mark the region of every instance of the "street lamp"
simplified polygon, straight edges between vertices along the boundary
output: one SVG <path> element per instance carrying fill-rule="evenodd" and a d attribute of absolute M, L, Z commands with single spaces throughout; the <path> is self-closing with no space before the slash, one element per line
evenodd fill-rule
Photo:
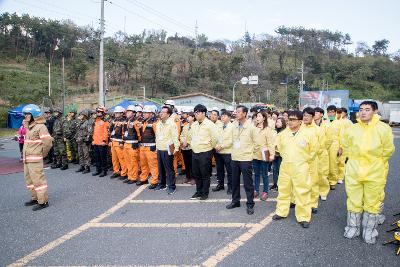
<path fill-rule="evenodd" d="M 286 99 L 285 106 L 287 111 L 288 105 L 288 77 L 286 77 L 284 82 L 281 82 L 280 85 L 285 85 L 285 91 Z"/>
<path fill-rule="evenodd" d="M 242 79 L 240 80 L 235 82 L 233 88 L 232 104 L 232 105 L 234 109 L 236 105 L 235 100 L 235 90 L 236 84 L 240 82 L 240 83 L 244 85 L 244 84 L 248 84 L 249 83 L 249 79 L 246 77 L 242 77 Z"/>

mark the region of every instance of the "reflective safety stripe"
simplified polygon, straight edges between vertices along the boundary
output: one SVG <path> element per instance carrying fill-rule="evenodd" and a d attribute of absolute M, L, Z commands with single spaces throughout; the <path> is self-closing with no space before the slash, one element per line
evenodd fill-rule
<path fill-rule="evenodd" d="M 47 188 L 48 187 L 47 184 L 42 185 L 37 187 L 35 187 L 35 191 L 39 191 Z"/>
<path fill-rule="evenodd" d="M 157 144 L 155 143 L 141 143 L 140 145 L 145 147 L 149 147 L 154 146 Z"/>
<path fill-rule="evenodd" d="M 138 143 L 138 140 L 126 140 L 123 142 L 128 143 Z"/>
<path fill-rule="evenodd" d="M 112 141 L 120 142 L 124 142 L 123 141 L 122 139 L 111 138 Z"/>
<path fill-rule="evenodd" d="M 27 156 L 26 155 L 25 160 L 40 160 L 44 158 L 41 156 Z"/>
<path fill-rule="evenodd" d="M 24 143 L 42 143 L 42 140 L 38 139 L 36 140 L 24 140 Z"/>
<path fill-rule="evenodd" d="M 43 134 L 45 135 L 40 135 L 40 138 L 48 137 L 52 137 L 51 136 L 50 134 Z"/>
<path fill-rule="evenodd" d="M 33 189 L 34 187 L 34 185 L 32 184 L 28 185 L 25 186 L 29 189 Z"/>

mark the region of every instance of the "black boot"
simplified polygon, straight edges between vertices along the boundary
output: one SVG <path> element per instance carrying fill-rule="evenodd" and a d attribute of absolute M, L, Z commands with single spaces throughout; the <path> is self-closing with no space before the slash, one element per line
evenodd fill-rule
<path fill-rule="evenodd" d="M 82 172 L 86 169 L 85 168 L 84 166 L 80 166 L 80 167 L 77 171 L 76 169 L 77 174 L 78 172 Z"/>
<path fill-rule="evenodd" d="M 51 169 L 61 168 L 63 166 L 60 164 L 53 164 L 52 166 L 51 164 Z"/>
<path fill-rule="evenodd" d="M 85 170 L 81 173 L 83 174 L 90 173 L 90 167 L 89 166 L 85 166 L 84 169 Z"/>
<path fill-rule="evenodd" d="M 60 170 L 64 170 L 68 169 L 68 164 L 63 165 L 60 169 Z"/>
<path fill-rule="evenodd" d="M 93 174 L 92 172 L 92 176 L 96 176 L 100 174 L 101 174 L 101 170 L 98 168 L 96 168 L 96 170 Z"/>
<path fill-rule="evenodd" d="M 224 185 L 223 184 L 219 184 L 214 188 L 212 190 L 213 192 L 217 192 L 218 191 L 224 190 Z"/>
<path fill-rule="evenodd" d="M 30 200 L 32 201 L 25 202 L 24 205 L 27 206 L 32 206 L 38 204 L 37 200 Z"/>
<path fill-rule="evenodd" d="M 105 177 L 107 175 L 107 171 L 105 170 L 98 176 L 101 177 Z"/>
<path fill-rule="evenodd" d="M 49 207 L 49 203 L 47 202 L 45 203 L 36 205 L 36 206 L 31 209 L 34 211 L 35 211 L 43 209 Z"/>

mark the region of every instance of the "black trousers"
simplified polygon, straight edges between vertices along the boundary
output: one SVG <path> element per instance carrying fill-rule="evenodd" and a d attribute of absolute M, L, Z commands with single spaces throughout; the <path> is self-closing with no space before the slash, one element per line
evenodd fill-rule
<path fill-rule="evenodd" d="M 94 155 L 95 157 L 96 167 L 98 171 L 107 171 L 107 159 L 108 147 L 107 145 L 101 146 L 103 145 L 93 145 Z"/>
<path fill-rule="evenodd" d="M 188 179 L 192 179 L 193 175 L 192 174 L 192 150 L 182 150 L 183 160 L 184 160 L 185 168 L 186 178 Z"/>
<path fill-rule="evenodd" d="M 193 177 L 196 181 L 196 192 L 201 195 L 208 196 L 209 192 L 210 184 L 210 179 L 212 172 L 212 162 L 213 150 L 205 152 L 197 153 L 193 152 L 192 157 L 192 168 Z"/>
<path fill-rule="evenodd" d="M 244 186 L 247 198 L 246 206 L 251 208 L 254 207 L 254 185 L 252 175 L 253 174 L 252 167 L 252 161 L 236 161 L 232 160 L 231 164 L 232 168 L 232 203 L 239 203 L 241 198 L 240 193 L 240 176 L 242 173 Z"/>
<path fill-rule="evenodd" d="M 159 180 L 158 184 L 163 186 L 168 185 L 168 188 L 175 189 L 176 189 L 175 181 L 176 181 L 175 173 L 173 165 L 174 156 L 168 154 L 168 151 L 165 151 L 157 150 L 157 156 L 159 175 Z"/>
<path fill-rule="evenodd" d="M 232 189 L 232 177 L 231 158 L 231 154 L 224 154 L 216 153 L 215 155 L 216 159 L 217 171 L 217 180 L 219 185 L 224 185 L 225 171 L 226 169 L 227 175 L 227 180 L 228 188 Z"/>

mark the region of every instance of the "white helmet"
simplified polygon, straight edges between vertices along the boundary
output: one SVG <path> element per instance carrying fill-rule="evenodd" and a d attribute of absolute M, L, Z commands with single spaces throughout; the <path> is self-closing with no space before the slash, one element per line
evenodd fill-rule
<path fill-rule="evenodd" d="M 143 112 L 143 110 L 141 106 L 136 106 L 135 108 L 136 112 Z"/>
<path fill-rule="evenodd" d="M 137 112 L 136 111 L 136 107 L 133 105 L 129 105 L 126 110 L 129 111 Z"/>
<path fill-rule="evenodd" d="M 193 112 L 193 108 L 191 107 L 184 107 L 182 110 L 183 113 L 188 113 Z"/>
<path fill-rule="evenodd" d="M 153 113 L 155 112 L 154 107 L 155 106 L 150 105 L 146 105 L 145 107 L 144 105 L 143 112 L 146 113 Z"/>
<path fill-rule="evenodd" d="M 116 113 L 121 113 L 125 112 L 125 109 L 121 106 L 117 106 L 115 107 L 113 112 Z"/>
<path fill-rule="evenodd" d="M 166 100 L 164 104 L 167 105 L 175 106 L 175 104 L 174 100 Z"/>

